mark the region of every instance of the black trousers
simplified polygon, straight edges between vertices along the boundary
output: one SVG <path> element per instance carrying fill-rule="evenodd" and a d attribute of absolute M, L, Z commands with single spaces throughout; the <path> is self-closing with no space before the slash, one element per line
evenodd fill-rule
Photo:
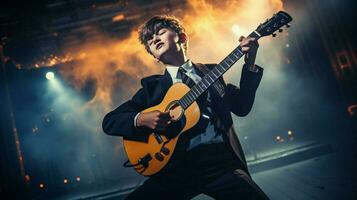
<path fill-rule="evenodd" d="M 222 199 L 226 200 L 233 199 L 251 200 L 269 199 L 260 188 L 256 185 L 247 172 L 242 169 L 246 169 L 236 156 L 230 146 L 225 143 L 219 143 L 217 144 L 201 145 L 182 155 L 174 158 L 160 173 L 151 177 L 144 182 L 144 184 L 131 193 L 126 199 L 128 200 L 137 199 L 177 199 L 179 200 L 190 199 L 202 193 L 210 196 L 215 199 Z"/>

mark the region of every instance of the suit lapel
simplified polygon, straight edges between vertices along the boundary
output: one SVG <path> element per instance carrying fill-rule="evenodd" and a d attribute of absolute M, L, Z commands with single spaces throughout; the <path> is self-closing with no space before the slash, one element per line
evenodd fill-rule
<path fill-rule="evenodd" d="M 173 85 L 173 82 L 171 77 L 168 71 L 167 70 L 166 68 L 163 76 L 162 76 L 160 81 L 159 81 L 161 86 L 161 90 L 160 91 L 162 96 L 164 96 L 169 88 Z"/>
<path fill-rule="evenodd" d="M 150 83 L 146 89 L 147 89 L 149 94 L 151 94 L 149 98 L 149 104 L 152 105 L 150 106 L 155 105 L 161 102 L 167 91 L 172 85 L 173 84 L 172 81 L 171 77 L 167 70 L 165 68 L 165 71 L 163 75 L 161 75 L 157 76 L 149 81 Z"/>

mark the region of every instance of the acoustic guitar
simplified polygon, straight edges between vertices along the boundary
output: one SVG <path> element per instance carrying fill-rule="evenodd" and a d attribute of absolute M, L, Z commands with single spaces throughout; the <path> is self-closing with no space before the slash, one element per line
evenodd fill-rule
<path fill-rule="evenodd" d="M 146 109 L 141 112 L 149 112 L 157 110 L 163 112 L 169 112 L 173 119 L 163 132 L 157 132 L 153 131 L 149 136 L 147 142 L 124 139 L 123 144 L 129 160 L 123 165 L 126 167 L 133 167 L 139 173 L 145 176 L 151 176 L 161 171 L 166 166 L 173 154 L 180 135 L 184 133 L 195 125 L 199 121 L 200 115 L 200 110 L 196 100 L 202 94 L 213 84 L 235 63 L 244 55 L 240 46 L 238 46 L 218 64 L 213 68 L 197 83 L 191 89 L 183 83 L 175 83 L 169 88 L 161 103 L 155 106 Z M 289 23 L 293 18 L 285 12 L 280 11 L 258 26 L 256 30 L 252 32 L 249 36 L 257 39 L 269 35 L 276 36 L 276 31 L 281 32 L 283 26 L 289 27 Z"/>

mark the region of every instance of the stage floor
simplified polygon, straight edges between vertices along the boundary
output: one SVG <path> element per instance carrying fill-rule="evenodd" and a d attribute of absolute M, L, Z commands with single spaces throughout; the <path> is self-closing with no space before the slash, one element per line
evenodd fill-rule
<path fill-rule="evenodd" d="M 268 155 L 255 160 L 249 160 L 248 164 L 253 178 L 256 182 L 271 199 L 278 200 L 302 200 L 323 199 L 328 200 L 341 199 L 348 200 L 357 199 L 357 176 L 355 171 L 357 167 L 356 151 L 352 151 L 350 146 L 334 146 L 327 144 L 321 144 L 311 143 Z M 126 190 L 113 190 L 110 192 L 103 192 L 92 195 L 83 195 L 75 197 L 70 197 L 70 199 L 104 199 L 109 200 L 118 199 L 116 200 L 124 199 L 133 189 Z M 199 195 L 192 200 L 208 200 L 213 198 L 204 195 Z"/>

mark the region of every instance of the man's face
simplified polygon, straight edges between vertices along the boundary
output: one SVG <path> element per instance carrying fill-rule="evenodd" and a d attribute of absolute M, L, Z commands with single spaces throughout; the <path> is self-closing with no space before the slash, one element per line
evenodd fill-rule
<path fill-rule="evenodd" d="M 167 58 L 167 55 L 177 53 L 180 49 L 181 48 L 178 42 L 178 34 L 174 31 L 168 28 L 161 28 L 163 29 L 159 29 L 156 33 L 151 36 L 147 42 L 150 51 L 154 56 L 156 58 L 163 61 L 165 60 L 165 55 Z"/>

